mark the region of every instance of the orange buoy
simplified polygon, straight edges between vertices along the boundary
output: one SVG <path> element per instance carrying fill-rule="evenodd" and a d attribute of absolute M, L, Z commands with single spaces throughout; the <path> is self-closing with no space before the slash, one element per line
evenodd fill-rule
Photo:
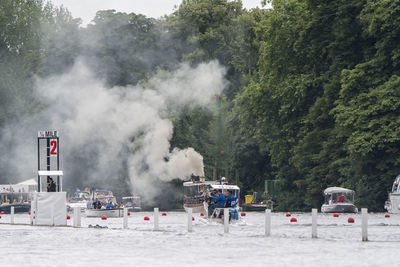
<path fill-rule="evenodd" d="M 348 217 L 348 223 L 354 223 L 355 222 L 354 218 L 350 217 L 349 219 Z"/>
<path fill-rule="evenodd" d="M 286 217 L 291 217 L 291 213 L 289 212 L 287 212 L 286 215 Z"/>
<path fill-rule="evenodd" d="M 1 215 L 0 218 L 1 220 Z"/>
<path fill-rule="evenodd" d="M 167 216 L 167 214 L 168 213 L 164 212 L 163 211 L 162 216 Z"/>
<path fill-rule="evenodd" d="M 149 221 L 151 219 L 147 216 L 145 216 L 144 219 L 145 221 Z"/>
<path fill-rule="evenodd" d="M 297 222 L 297 219 L 294 217 L 293 216 L 290 220 L 290 222 Z"/>
<path fill-rule="evenodd" d="M 107 220 L 107 216 L 104 215 L 100 218 L 103 220 Z"/>
<path fill-rule="evenodd" d="M 245 212 L 241 212 L 241 216 L 243 217 L 247 215 L 246 214 Z"/>
<path fill-rule="evenodd" d="M 192 221 L 195 221 L 195 219 L 196 218 L 192 217 Z"/>
<path fill-rule="evenodd" d="M 67 214 L 66 218 L 68 219 L 66 220 L 70 220 L 70 215 Z"/>
<path fill-rule="evenodd" d="M 127 212 L 127 215 L 130 216 L 130 212 Z"/>
<path fill-rule="evenodd" d="M 204 213 L 202 212 L 201 211 L 200 216 L 204 216 Z"/>
<path fill-rule="evenodd" d="M 4 214 L 4 211 L 1 211 L 0 214 Z"/>
<path fill-rule="evenodd" d="M 333 216 L 334 217 L 339 217 L 339 214 L 338 213 L 334 213 Z"/>
<path fill-rule="evenodd" d="M 31 211 L 29 211 L 28 214 L 31 215 Z"/>
<path fill-rule="evenodd" d="M 385 218 L 390 218 L 390 214 L 386 213 L 385 216 Z"/>

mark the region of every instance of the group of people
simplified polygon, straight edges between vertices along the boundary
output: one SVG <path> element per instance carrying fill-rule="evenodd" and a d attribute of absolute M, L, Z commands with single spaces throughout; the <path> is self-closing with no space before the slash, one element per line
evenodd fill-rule
<path fill-rule="evenodd" d="M 230 215 L 229 219 L 230 218 L 238 219 L 238 213 L 236 208 L 238 204 L 239 198 L 233 194 L 232 193 L 232 192 L 228 190 L 224 195 L 221 190 L 216 190 L 211 193 L 209 197 L 215 202 L 209 205 L 209 209 L 208 212 L 210 216 L 213 215 L 216 208 L 231 208 L 229 209 Z M 218 216 L 219 218 L 223 214 L 223 210 L 221 210 Z"/>
<path fill-rule="evenodd" d="M 88 202 L 88 208 L 99 209 L 112 209 L 116 208 L 117 204 L 114 205 L 112 202 L 113 201 L 103 202 L 99 201 L 96 197 L 96 200 L 92 203 Z M 90 206 L 92 207 L 89 207 Z"/>

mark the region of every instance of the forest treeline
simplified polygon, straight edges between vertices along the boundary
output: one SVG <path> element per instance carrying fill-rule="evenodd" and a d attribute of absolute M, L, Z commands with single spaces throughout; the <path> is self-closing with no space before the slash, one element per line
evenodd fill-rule
<path fill-rule="evenodd" d="M 374 210 L 382 210 L 393 180 L 400 170 L 400 0 L 273 0 L 271 9 L 244 9 L 240 0 L 183 0 L 180 6 L 170 15 L 155 19 L 139 14 L 117 12 L 113 10 L 99 11 L 89 25 L 81 27 L 81 20 L 72 17 L 68 10 L 39 0 L 2 0 L 0 5 L 0 127 L 30 116 L 46 105 L 34 95 L 34 77 L 47 77 L 67 70 L 80 57 L 84 56 L 99 77 L 105 78 L 109 87 L 143 83 L 158 71 L 173 71 L 181 61 L 194 65 L 217 59 L 227 70 L 226 78 L 229 82 L 222 95 L 216 96 L 214 108 L 195 108 L 171 118 L 175 127 L 170 147 L 192 147 L 204 156 L 206 176 L 210 178 L 224 176 L 239 184 L 243 194 L 264 190 L 264 180 L 276 180 L 279 187 L 279 194 L 274 198 L 280 210 L 306 210 L 322 205 L 322 191 L 329 186 L 342 186 L 356 190 L 356 204 Z M 8 175 L 3 153 L 0 157 L 0 180 Z"/>

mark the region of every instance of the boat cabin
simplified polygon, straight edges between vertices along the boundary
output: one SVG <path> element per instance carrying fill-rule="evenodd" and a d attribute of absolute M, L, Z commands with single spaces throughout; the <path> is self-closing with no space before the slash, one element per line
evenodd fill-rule
<path fill-rule="evenodd" d="M 211 182 L 189 181 L 191 182 L 184 182 L 184 188 L 183 186 L 184 192 L 184 205 L 202 205 L 202 204 L 205 199 L 205 197 L 210 190 Z"/>
<path fill-rule="evenodd" d="M 325 202 L 325 204 L 329 204 L 348 203 L 354 203 L 354 196 L 355 192 L 352 190 L 344 188 L 338 187 L 331 187 L 324 190 Z"/>

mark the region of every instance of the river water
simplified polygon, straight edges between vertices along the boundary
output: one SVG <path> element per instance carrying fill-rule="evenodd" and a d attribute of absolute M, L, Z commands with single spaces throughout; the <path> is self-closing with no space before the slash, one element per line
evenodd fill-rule
<path fill-rule="evenodd" d="M 341 214 L 337 219 L 330 214 L 318 214 L 318 238 L 311 239 L 311 213 L 293 213 L 292 217 L 298 218 L 296 223 L 291 223 L 284 213 L 272 213 L 271 236 L 265 237 L 265 214 L 261 212 L 248 212 L 244 218 L 245 223 L 230 225 L 229 233 L 224 234 L 224 226 L 218 223 L 206 224 L 198 214 L 194 214 L 193 232 L 187 233 L 187 214 L 183 212 L 167 212 L 167 216 L 162 216 L 160 210 L 159 223 L 160 231 L 154 231 L 154 220 L 153 213 L 147 212 L 130 213 L 128 229 L 123 229 L 123 218 L 110 218 L 104 221 L 99 218 L 82 218 L 82 228 L 20 225 L 30 223 L 28 214 L 15 214 L 15 222 L 19 225 L 10 225 L 10 215 L 2 215 L 0 222 L 0 266 L 171 266 L 304 266 L 396 266 L 400 242 L 400 215 L 393 215 L 386 219 L 383 213 L 369 214 L 368 223 L 368 242 L 361 242 L 361 214 Z M 107 228 L 87 228 L 91 225 L 107 226 Z M 352 225 L 348 223 L 349 216 L 356 220 Z M 73 226 L 72 215 L 67 225 Z M 150 217 L 150 221 L 144 221 L 145 216 Z"/>

